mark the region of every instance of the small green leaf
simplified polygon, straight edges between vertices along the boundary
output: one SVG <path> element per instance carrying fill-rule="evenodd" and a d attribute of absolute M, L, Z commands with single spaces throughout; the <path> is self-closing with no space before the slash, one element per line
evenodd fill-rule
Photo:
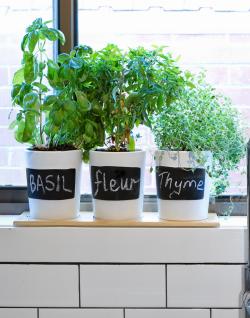
<path fill-rule="evenodd" d="M 77 57 L 73 57 L 70 61 L 69 65 L 71 66 L 69 67 L 76 69 L 80 69 L 83 65 L 83 61 L 82 59 Z"/>
<path fill-rule="evenodd" d="M 26 46 L 28 42 L 29 34 L 25 34 L 21 43 L 21 50 L 24 51 L 25 51 Z"/>
<path fill-rule="evenodd" d="M 23 134 L 25 126 L 25 124 L 24 120 L 23 120 L 19 122 L 15 131 L 15 139 L 19 142 L 23 143 L 24 142 L 23 139 Z"/>
<path fill-rule="evenodd" d="M 39 35 L 38 31 L 34 30 L 36 31 L 31 32 L 28 36 L 28 45 L 30 53 L 34 53 L 33 52 L 37 44 L 39 39 Z"/>
<path fill-rule="evenodd" d="M 62 64 L 68 61 L 70 57 L 69 58 L 69 54 L 63 53 L 59 55 L 57 61 Z"/>
<path fill-rule="evenodd" d="M 77 101 L 79 105 L 80 106 L 82 111 L 86 112 L 90 110 L 91 109 L 91 105 L 86 96 L 83 92 L 79 91 L 76 91 L 75 93 L 76 95 Z"/>
<path fill-rule="evenodd" d="M 38 88 L 43 92 L 48 92 L 49 90 L 47 86 L 43 84 L 38 82 L 34 82 L 33 85 Z"/>
<path fill-rule="evenodd" d="M 133 136 L 130 136 L 129 140 L 128 149 L 130 151 L 135 151 L 135 141 Z"/>
<path fill-rule="evenodd" d="M 92 137 L 94 133 L 93 128 L 93 126 L 90 121 L 87 121 L 85 127 L 85 134 L 88 136 Z"/>
<path fill-rule="evenodd" d="M 31 112 L 27 112 L 25 115 L 25 126 L 23 131 L 23 135 L 22 138 L 23 142 L 29 142 L 32 138 L 33 134 L 36 129 L 35 116 L 35 114 Z"/>
<path fill-rule="evenodd" d="M 35 109 L 37 105 L 38 101 L 39 98 L 37 93 L 33 92 L 31 92 L 27 94 L 24 97 L 23 101 L 24 105 L 24 109 L 33 109 L 31 108 Z"/>
<path fill-rule="evenodd" d="M 53 81 L 57 80 L 58 76 L 57 73 L 59 69 L 59 68 L 58 64 L 54 62 L 55 61 L 49 59 L 47 62 L 48 72 L 47 70 L 48 74 L 47 72 L 48 79 Z"/>
<path fill-rule="evenodd" d="M 65 43 L 65 37 L 63 33 L 59 30 L 56 30 L 58 35 L 58 38 L 61 44 L 64 45 Z"/>
<path fill-rule="evenodd" d="M 63 107 L 66 111 L 71 112 L 72 112 L 72 113 L 76 111 L 76 103 L 75 101 L 67 100 L 63 103 Z"/>
<path fill-rule="evenodd" d="M 46 106 L 52 105 L 53 104 L 57 101 L 57 97 L 53 95 L 49 95 L 45 97 L 43 104 Z"/>
<path fill-rule="evenodd" d="M 60 126 L 62 123 L 64 119 L 64 114 L 63 110 L 57 110 L 59 111 L 52 112 L 51 111 L 50 116 L 52 120 L 52 121 L 56 126 Z"/>
<path fill-rule="evenodd" d="M 20 85 L 24 80 L 24 67 L 20 68 L 22 69 L 17 70 L 14 74 L 12 82 L 13 85 Z"/>
<path fill-rule="evenodd" d="M 37 62 L 35 58 L 32 54 L 28 52 L 24 52 L 24 63 L 25 61 L 24 68 L 24 78 L 26 82 L 26 83 L 30 84 L 37 78 L 38 72 L 38 67 Z"/>
<path fill-rule="evenodd" d="M 52 41 L 56 41 L 57 40 L 59 36 L 57 32 L 58 31 L 52 28 L 49 28 L 45 27 L 41 29 L 41 32 L 48 40 Z"/>

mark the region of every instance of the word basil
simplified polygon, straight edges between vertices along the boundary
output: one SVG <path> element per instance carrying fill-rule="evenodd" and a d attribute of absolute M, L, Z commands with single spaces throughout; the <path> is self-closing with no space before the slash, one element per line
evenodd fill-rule
<path fill-rule="evenodd" d="M 157 194 L 160 199 L 167 200 L 198 200 L 203 199 L 204 195 L 205 181 L 205 169 L 198 168 L 194 169 L 186 168 L 177 168 L 161 166 L 157 166 L 156 169 Z"/>
<path fill-rule="evenodd" d="M 129 200 L 138 199 L 140 194 L 140 179 L 141 173 L 140 168 L 132 167 L 127 167 L 95 166 L 91 166 L 91 173 L 92 193 L 94 198 L 101 200 Z"/>
<path fill-rule="evenodd" d="M 46 200 L 63 200 L 70 199 L 74 198 L 75 194 L 75 176 L 76 174 L 75 169 L 42 169 L 27 169 L 26 170 L 28 190 L 28 197 L 37 199 Z"/>

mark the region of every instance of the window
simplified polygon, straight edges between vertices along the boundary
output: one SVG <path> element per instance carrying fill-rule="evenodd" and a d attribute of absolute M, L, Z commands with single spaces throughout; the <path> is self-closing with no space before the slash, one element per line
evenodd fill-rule
<path fill-rule="evenodd" d="M 87 44 L 95 48 L 100 48 L 111 42 L 115 43 L 124 48 L 141 45 L 149 47 L 153 44 L 169 46 L 169 50 L 176 56 L 182 55 L 180 62 L 183 67 L 196 71 L 201 67 L 206 68 L 209 81 L 215 85 L 219 91 L 223 92 L 230 96 L 241 112 L 244 119 L 250 117 L 250 4 L 242 0 L 236 2 L 208 0 L 204 1 L 124 0 L 78 0 L 79 43 Z M 1 54 L 0 71 L 0 185 L 4 186 L 9 185 L 17 186 L 26 184 L 24 165 L 24 147 L 14 141 L 13 132 L 8 130 L 8 126 L 15 113 L 11 113 L 10 119 L 7 118 L 11 109 L 10 94 L 11 79 L 15 70 L 20 64 L 21 56 L 20 41 L 25 31 L 25 27 L 37 17 L 41 17 L 47 20 L 51 20 L 53 15 L 52 0 L 21 0 L 0 0 L 0 16 L 1 20 L 0 39 Z M 240 170 L 231 173 L 231 185 L 226 194 L 246 194 L 246 175 L 242 174 L 246 164 L 243 160 Z M 147 162 L 147 171 L 145 179 L 145 194 L 155 194 L 154 174 L 148 172 L 152 162 L 152 154 L 148 153 Z M 153 145 L 153 139 L 148 129 L 142 128 L 144 137 L 138 145 L 144 147 Z M 88 166 L 83 165 L 84 175 L 82 187 L 82 193 L 90 193 Z"/>
<path fill-rule="evenodd" d="M 16 70 L 20 65 L 22 54 L 20 47 L 20 41 L 25 33 L 25 29 L 35 18 L 40 17 L 46 20 L 52 20 L 53 13 L 52 8 L 52 0 L 45 0 L 41 1 L 35 0 L 23 0 L 19 1 L 13 0 L 0 0 L 0 49 L 1 53 L 0 64 L 0 185 L 3 186 L 9 185 L 18 186 L 26 185 L 26 179 L 24 165 L 24 149 L 25 147 L 16 142 L 13 136 L 13 132 L 8 129 L 9 124 L 15 117 L 15 110 L 11 111 L 11 102 L 10 97 L 11 83 L 13 75 Z M 51 48 L 51 57 L 52 55 L 52 46 Z"/>
<path fill-rule="evenodd" d="M 107 0 L 79 0 L 79 42 L 90 45 L 95 48 L 100 48 L 111 42 L 115 43 L 124 48 L 141 45 L 149 47 L 153 44 L 168 46 L 175 57 L 181 56 L 180 61 L 183 67 L 195 71 L 205 67 L 207 71 L 207 78 L 220 91 L 230 96 L 239 109 L 244 119 L 248 119 L 250 115 L 250 27 L 249 23 L 250 13 L 250 4 L 245 1 L 214 1 L 210 0 L 202 1 L 178 1 L 148 0 L 144 1 L 136 0 L 132 1 L 122 0 L 117 1 Z M 246 174 L 244 174 L 246 163 L 242 161 L 239 171 L 231 172 L 230 187 L 225 194 L 246 194 Z M 148 155 L 145 190 L 146 194 L 155 193 L 154 175 L 148 172 L 152 159 Z M 142 146 L 153 145 L 153 139 L 147 129 Z"/>

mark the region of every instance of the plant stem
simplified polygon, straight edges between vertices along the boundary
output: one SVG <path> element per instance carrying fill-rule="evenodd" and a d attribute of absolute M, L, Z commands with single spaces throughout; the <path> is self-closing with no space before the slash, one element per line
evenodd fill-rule
<path fill-rule="evenodd" d="M 41 144 L 44 145 L 43 132 L 43 120 L 42 111 L 40 111 L 39 118 L 39 124 L 40 140 Z M 42 93 L 40 87 L 39 89 L 39 102 L 41 106 L 42 104 Z M 40 43 L 38 44 L 40 56 L 40 63 L 42 63 L 42 52 L 40 47 Z M 43 75 L 39 74 L 39 83 L 42 84 Z"/>

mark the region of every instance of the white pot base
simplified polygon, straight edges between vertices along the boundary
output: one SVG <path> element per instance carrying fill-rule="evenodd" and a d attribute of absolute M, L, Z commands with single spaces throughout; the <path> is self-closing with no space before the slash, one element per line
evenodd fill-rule
<path fill-rule="evenodd" d="M 94 219 L 117 220 L 133 220 L 142 218 L 142 211 L 141 200 L 139 199 L 135 200 L 113 201 L 95 200 L 97 199 L 93 200 Z"/>

